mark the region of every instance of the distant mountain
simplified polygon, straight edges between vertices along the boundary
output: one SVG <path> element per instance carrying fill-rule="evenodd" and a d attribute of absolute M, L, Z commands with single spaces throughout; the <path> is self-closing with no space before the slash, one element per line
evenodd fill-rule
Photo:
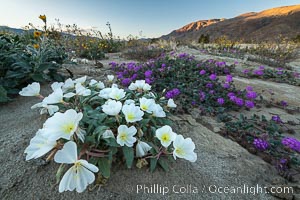
<path fill-rule="evenodd" d="M 198 40 L 201 34 L 208 34 L 212 40 L 222 36 L 226 36 L 230 39 L 237 40 L 242 40 L 246 42 L 252 40 L 258 41 L 271 40 L 275 40 L 280 35 L 289 38 L 293 38 L 300 34 L 300 3 L 299 5 L 287 6 L 269 9 L 257 13 L 253 12 L 246 13 L 230 19 L 220 19 L 202 20 L 188 24 L 179 29 L 173 31 L 167 35 L 162 36 L 161 39 L 169 39 L 174 38 L 177 40 L 183 40 L 187 41 Z"/>
<path fill-rule="evenodd" d="M 4 31 L 11 32 L 15 33 L 20 34 L 24 33 L 24 30 L 23 29 L 13 28 L 6 26 L 0 26 L 0 32 Z"/>

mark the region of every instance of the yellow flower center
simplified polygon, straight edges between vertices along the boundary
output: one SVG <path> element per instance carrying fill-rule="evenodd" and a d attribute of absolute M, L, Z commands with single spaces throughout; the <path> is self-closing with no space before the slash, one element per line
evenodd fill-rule
<path fill-rule="evenodd" d="M 175 151 L 177 155 L 184 156 L 185 154 L 184 150 L 181 148 L 177 148 Z"/>
<path fill-rule="evenodd" d="M 73 123 L 67 123 L 69 124 L 65 124 L 62 128 L 62 129 L 65 134 L 70 134 L 73 130 L 74 132 L 75 127 Z"/>
<path fill-rule="evenodd" d="M 75 162 L 73 168 L 74 166 L 73 170 L 74 170 L 76 174 L 78 174 L 80 170 L 82 165 L 81 164 L 80 162 Z M 80 177 L 77 176 L 79 175 L 75 175 L 74 177 L 75 179 Z"/>
<path fill-rule="evenodd" d="M 162 141 L 165 142 L 169 142 L 170 139 L 170 135 L 168 133 L 164 133 L 161 138 Z"/>
<path fill-rule="evenodd" d="M 129 113 L 127 116 L 128 120 L 134 120 L 135 117 L 133 113 Z"/>
<path fill-rule="evenodd" d="M 120 134 L 120 138 L 122 141 L 126 141 L 127 139 L 127 134 L 126 133 L 122 133 Z"/>
<path fill-rule="evenodd" d="M 141 109 L 144 110 L 148 110 L 148 106 L 146 105 L 141 105 Z"/>

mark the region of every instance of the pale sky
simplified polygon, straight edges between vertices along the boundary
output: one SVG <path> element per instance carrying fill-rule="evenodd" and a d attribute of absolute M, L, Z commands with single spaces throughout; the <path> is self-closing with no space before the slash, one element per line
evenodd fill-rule
<path fill-rule="evenodd" d="M 113 33 L 118 36 L 125 37 L 131 34 L 138 37 L 141 30 L 143 37 L 159 37 L 192 22 L 205 19 L 218 18 L 231 18 L 247 12 L 255 12 L 270 8 L 288 5 L 295 5 L 300 3 L 300 0 L 204 0 L 112 0 L 0 0 L 0 25 L 5 25 L 17 28 L 23 27 L 31 22 L 37 26 L 42 24 L 38 17 L 41 14 L 46 14 L 49 23 L 54 23 L 56 17 L 60 20 L 62 24 L 71 24 L 75 23 L 80 27 L 84 28 L 89 27 L 96 27 L 104 33 L 109 32 L 105 24 L 109 21 L 112 27 Z"/>

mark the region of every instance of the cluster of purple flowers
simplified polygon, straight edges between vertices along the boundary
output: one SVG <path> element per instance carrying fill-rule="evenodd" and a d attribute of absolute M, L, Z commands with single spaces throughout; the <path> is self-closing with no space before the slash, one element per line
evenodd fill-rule
<path fill-rule="evenodd" d="M 226 82 L 230 83 L 231 81 L 232 83 L 233 79 L 232 75 L 228 74 L 230 75 L 226 75 Z"/>
<path fill-rule="evenodd" d="M 261 151 L 266 151 L 264 150 L 268 149 L 269 145 L 267 141 L 263 139 L 257 138 L 255 140 L 254 138 L 253 144 L 255 148 Z"/>
<path fill-rule="evenodd" d="M 249 99 L 255 99 L 257 97 L 257 93 L 253 91 L 247 91 L 246 97 Z"/>
<path fill-rule="evenodd" d="M 255 106 L 254 102 L 247 100 L 245 102 L 245 106 L 250 109 L 254 107 L 255 107 Z"/>
<path fill-rule="evenodd" d="M 300 153 L 300 141 L 297 140 L 297 139 L 290 137 L 284 137 L 286 138 L 282 139 L 281 143 L 285 146 Z"/>
<path fill-rule="evenodd" d="M 277 73 L 278 75 L 282 75 L 283 74 L 283 70 L 285 69 L 281 68 L 277 68 Z"/>
<path fill-rule="evenodd" d="M 181 93 L 179 89 L 177 88 L 175 88 L 171 90 L 166 93 L 165 97 L 168 99 L 172 99 L 179 95 Z"/>
<path fill-rule="evenodd" d="M 282 121 L 279 115 L 274 115 L 276 116 L 272 116 L 272 120 L 276 122 L 277 123 L 281 123 Z"/>
<path fill-rule="evenodd" d="M 217 75 L 216 74 L 212 74 L 208 77 L 211 78 L 209 79 L 213 81 L 217 79 Z"/>
<path fill-rule="evenodd" d="M 202 75 L 206 74 L 206 71 L 204 70 L 202 70 L 198 73 L 201 75 Z"/>
<path fill-rule="evenodd" d="M 244 69 L 242 72 L 242 73 L 247 74 L 251 71 L 248 69 Z"/>
<path fill-rule="evenodd" d="M 219 105 L 223 105 L 225 101 L 224 100 L 223 98 L 218 98 L 217 101 Z"/>
<path fill-rule="evenodd" d="M 261 76 L 264 74 L 264 70 L 260 69 L 256 70 L 254 70 L 253 73 L 254 75 Z"/>
<path fill-rule="evenodd" d="M 279 103 L 284 107 L 288 106 L 288 103 L 285 101 L 283 100 Z"/>

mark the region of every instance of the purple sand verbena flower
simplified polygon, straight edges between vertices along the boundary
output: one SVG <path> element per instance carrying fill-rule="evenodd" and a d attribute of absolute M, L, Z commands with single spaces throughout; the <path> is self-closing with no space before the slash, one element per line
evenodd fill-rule
<path fill-rule="evenodd" d="M 123 86 L 127 86 L 131 83 L 131 79 L 130 78 L 126 78 L 122 80 L 122 84 Z"/>
<path fill-rule="evenodd" d="M 200 101 L 204 101 L 206 96 L 206 94 L 205 93 L 200 91 L 199 94 Z"/>
<path fill-rule="evenodd" d="M 216 92 L 214 90 L 210 90 L 209 93 L 210 94 L 214 94 Z"/>
<path fill-rule="evenodd" d="M 286 137 L 282 139 L 281 143 L 285 146 L 300 153 L 300 141 L 295 138 L 291 137 Z"/>
<path fill-rule="evenodd" d="M 201 70 L 199 73 L 201 74 L 199 75 L 203 75 L 207 72 L 205 70 Z"/>
<path fill-rule="evenodd" d="M 254 69 L 253 74 L 260 76 L 264 74 L 263 70 L 255 70 Z"/>
<path fill-rule="evenodd" d="M 249 91 L 253 91 L 253 90 L 252 86 L 246 86 L 246 90 Z"/>
<path fill-rule="evenodd" d="M 172 99 L 179 95 L 180 94 L 180 90 L 177 88 L 175 88 L 167 92 L 165 96 L 167 99 L 171 99 L 172 97 Z"/>
<path fill-rule="evenodd" d="M 213 84 L 211 83 L 207 83 L 206 86 L 208 88 L 213 88 Z"/>
<path fill-rule="evenodd" d="M 132 81 L 136 79 L 138 76 L 137 74 L 133 74 L 131 78 Z"/>
<path fill-rule="evenodd" d="M 269 146 L 268 142 L 266 140 L 258 138 L 256 138 L 255 140 L 254 138 L 253 144 L 255 148 L 261 151 L 262 151 L 266 150 Z"/>
<path fill-rule="evenodd" d="M 248 91 L 246 95 L 247 98 L 250 99 L 255 99 L 257 97 L 257 93 L 253 91 Z"/>
<path fill-rule="evenodd" d="M 260 71 L 261 70 L 264 70 L 266 68 L 263 66 L 259 66 Z"/>
<path fill-rule="evenodd" d="M 234 96 L 236 95 L 232 92 L 229 92 L 227 95 L 229 97 Z"/>
<path fill-rule="evenodd" d="M 150 78 L 151 77 L 153 72 L 151 71 L 153 70 L 147 70 L 147 72 L 146 70 L 144 74 L 146 78 Z"/>
<path fill-rule="evenodd" d="M 165 66 L 166 68 L 166 64 L 164 63 L 160 66 L 164 68 Z"/>
<path fill-rule="evenodd" d="M 255 106 L 254 102 L 246 100 L 245 102 L 245 106 L 250 109 L 254 107 Z"/>
<path fill-rule="evenodd" d="M 223 105 L 225 101 L 224 100 L 223 98 L 218 98 L 217 101 L 219 105 Z"/>
<path fill-rule="evenodd" d="M 285 101 L 283 100 L 279 103 L 284 107 L 285 107 L 289 104 Z"/>
<path fill-rule="evenodd" d="M 276 116 L 272 116 L 272 120 L 276 122 L 277 123 L 281 123 L 282 121 L 279 115 L 274 115 Z"/>
<path fill-rule="evenodd" d="M 225 83 L 224 82 L 223 87 L 227 89 L 230 88 L 230 84 L 229 83 Z"/>
<path fill-rule="evenodd" d="M 153 81 L 149 78 L 146 78 L 145 81 L 147 84 L 151 84 L 152 82 Z"/>
<path fill-rule="evenodd" d="M 212 74 L 209 76 L 210 80 L 216 80 L 217 78 L 216 74 Z"/>
<path fill-rule="evenodd" d="M 231 101 L 235 102 L 237 98 L 237 97 L 233 95 L 234 96 L 231 96 L 229 97 L 230 101 Z"/>
<path fill-rule="evenodd" d="M 240 98 L 236 98 L 235 101 L 236 105 L 241 106 L 245 105 L 244 104 L 244 100 Z"/>
<path fill-rule="evenodd" d="M 277 73 L 275 74 L 282 75 L 283 73 L 283 71 L 277 71 Z"/>
<path fill-rule="evenodd" d="M 249 69 L 245 69 L 241 72 L 245 73 L 243 74 L 247 74 L 251 71 Z"/>
<path fill-rule="evenodd" d="M 232 82 L 233 78 L 232 75 L 226 75 L 226 82 Z"/>

